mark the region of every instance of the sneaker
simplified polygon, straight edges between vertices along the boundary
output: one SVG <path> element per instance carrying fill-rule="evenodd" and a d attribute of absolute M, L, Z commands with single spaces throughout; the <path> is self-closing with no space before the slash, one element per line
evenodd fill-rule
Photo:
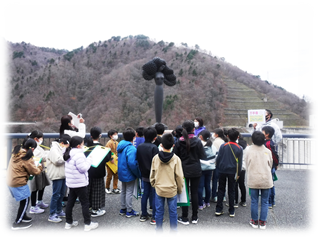
<path fill-rule="evenodd" d="M 265 230 L 266 228 L 266 221 L 261 221 L 260 219 L 259 224 L 260 229 L 261 229 Z"/>
<path fill-rule="evenodd" d="M 197 224 L 198 222 L 198 218 L 196 217 L 197 218 L 192 218 L 192 224 Z"/>
<path fill-rule="evenodd" d="M 60 213 L 57 213 L 58 218 L 59 217 L 63 217 L 61 218 L 65 217 L 64 218 L 66 217 L 66 213 L 62 210 Z"/>
<path fill-rule="evenodd" d="M 230 218 L 231 217 L 235 217 L 235 212 L 231 213 L 229 213 Z"/>
<path fill-rule="evenodd" d="M 213 203 L 217 203 L 217 196 L 213 198 L 212 201 Z"/>
<path fill-rule="evenodd" d="M 112 192 L 115 194 L 120 194 L 121 193 L 121 189 L 120 191 L 117 187 L 117 189 L 113 189 Z"/>
<path fill-rule="evenodd" d="M 66 223 L 65 224 L 65 229 L 72 229 L 70 228 L 78 226 L 78 221 L 73 221 L 73 223 L 72 224 Z"/>
<path fill-rule="evenodd" d="M 38 201 L 36 205 L 38 207 L 42 209 L 45 209 L 49 207 L 49 205 L 44 203 L 43 201 Z"/>
<path fill-rule="evenodd" d="M 206 207 L 210 207 L 210 203 L 206 203 Z"/>
<path fill-rule="evenodd" d="M 206 208 L 206 204 L 207 203 L 203 202 L 203 209 Z"/>
<path fill-rule="evenodd" d="M 185 225 L 189 225 L 189 223 L 188 218 L 180 217 L 178 217 L 177 221 L 182 224 Z"/>
<path fill-rule="evenodd" d="M 22 220 L 22 222 L 23 222 L 27 223 L 32 221 L 32 218 L 26 215 L 25 214 Z"/>
<path fill-rule="evenodd" d="M 247 206 L 246 202 L 240 202 L 239 204 L 244 207 L 246 207 Z"/>
<path fill-rule="evenodd" d="M 130 212 L 126 212 L 126 217 L 131 218 L 129 217 L 135 216 L 139 216 L 139 212 L 137 212 L 132 209 L 132 211 Z"/>
<path fill-rule="evenodd" d="M 62 222 L 62 219 L 57 216 L 57 214 L 52 214 L 54 215 L 50 215 L 48 219 L 48 221 L 56 223 Z"/>
<path fill-rule="evenodd" d="M 255 220 L 251 219 L 250 224 L 253 228 L 258 228 L 258 220 L 254 221 Z"/>
<path fill-rule="evenodd" d="M 223 215 L 225 213 L 222 211 L 216 211 L 215 214 L 217 216 Z"/>
<path fill-rule="evenodd" d="M 14 222 L 12 225 L 11 229 L 13 230 L 26 229 L 32 226 L 32 223 L 29 222 L 29 223 L 22 222 L 18 223 Z"/>
<path fill-rule="evenodd" d="M 150 224 L 155 225 L 156 224 L 156 220 L 153 218 L 151 218 Z"/>
<path fill-rule="evenodd" d="M 273 208 L 273 205 L 272 204 L 268 204 L 268 208 L 271 209 Z"/>
<path fill-rule="evenodd" d="M 97 210 L 92 210 L 91 215 L 93 217 L 98 217 L 103 215 L 107 212 L 104 210 L 99 209 Z"/>
<path fill-rule="evenodd" d="M 203 211 L 204 207 L 203 206 L 199 206 L 198 209 L 202 211 Z"/>
<path fill-rule="evenodd" d="M 29 211 L 30 214 L 40 214 L 44 212 L 45 211 L 37 206 L 34 207 L 31 207 Z"/>
<path fill-rule="evenodd" d="M 144 222 L 148 220 L 149 218 L 150 217 L 141 215 L 140 218 L 140 222 Z"/>
<path fill-rule="evenodd" d="M 234 202 L 234 208 L 238 208 L 239 206 L 237 205 L 240 205 L 236 202 L 235 204 Z"/>
<path fill-rule="evenodd" d="M 180 233 L 179 232 L 175 235 L 170 235 L 170 237 L 181 237 Z"/>
<path fill-rule="evenodd" d="M 119 215 L 125 215 L 127 211 L 127 209 L 121 209 Z"/>
<path fill-rule="evenodd" d="M 105 191 L 107 194 L 111 194 L 112 193 L 110 189 L 108 188 L 106 188 Z"/>
<path fill-rule="evenodd" d="M 98 223 L 92 222 L 91 221 L 90 225 L 85 225 L 84 227 L 84 231 L 89 231 L 97 228 L 98 227 Z"/>

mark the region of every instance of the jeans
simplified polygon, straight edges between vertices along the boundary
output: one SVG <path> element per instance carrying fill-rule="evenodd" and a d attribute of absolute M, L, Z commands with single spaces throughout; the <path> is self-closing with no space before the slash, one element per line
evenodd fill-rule
<path fill-rule="evenodd" d="M 167 200 L 168 207 L 169 211 L 170 227 L 170 231 L 177 231 L 177 220 L 178 216 L 177 211 L 177 195 L 173 196 L 175 197 L 169 198 L 161 197 L 156 194 L 155 195 L 156 214 L 156 230 L 159 231 L 157 232 L 162 231 L 162 226 L 164 213 L 165 199 Z"/>
<path fill-rule="evenodd" d="M 218 183 L 219 173 L 217 168 L 213 170 L 212 185 L 212 198 L 217 197 L 217 193 Z"/>
<path fill-rule="evenodd" d="M 242 170 L 240 174 L 239 179 L 236 181 L 235 186 L 235 202 L 238 203 L 238 187 L 240 188 L 241 194 L 241 202 L 246 202 L 246 194 L 245 179 L 245 175 L 246 171 L 244 170 Z"/>
<path fill-rule="evenodd" d="M 199 184 L 198 193 L 198 204 L 199 206 L 203 206 L 203 188 L 205 188 L 205 196 L 204 201 L 205 203 L 209 203 L 210 201 L 211 190 L 211 186 L 210 186 L 212 174 L 212 170 L 205 170 L 207 171 L 202 171 L 202 173 Z"/>
<path fill-rule="evenodd" d="M 265 221 L 267 220 L 268 208 L 268 200 L 270 189 L 254 189 L 250 188 L 251 202 L 251 217 L 254 221 L 258 220 Z M 259 196 L 259 192 L 261 192 L 261 207 L 260 218 L 258 218 L 258 210 Z"/>
<path fill-rule="evenodd" d="M 198 190 L 200 179 L 200 177 L 196 177 L 192 178 L 186 178 L 186 181 L 188 193 L 191 193 L 190 199 L 191 197 L 192 213 L 192 219 L 197 219 L 198 217 Z M 182 206 L 182 217 L 187 218 L 188 218 L 188 206 Z M 190 185 L 190 190 L 189 188 Z"/>
<path fill-rule="evenodd" d="M 71 224 L 73 223 L 73 218 L 72 211 L 77 197 L 78 197 L 82 207 L 82 215 L 83 213 L 84 221 L 85 225 L 90 225 L 91 221 L 91 216 L 89 211 L 89 207 L 88 190 L 86 185 L 85 187 L 77 188 L 69 188 L 69 195 L 66 207 L 66 223 Z"/>
<path fill-rule="evenodd" d="M 228 188 L 229 206 L 229 211 L 232 215 L 235 211 L 234 206 L 234 201 L 235 191 L 234 186 L 235 188 L 235 174 L 231 174 L 219 173 L 219 178 L 218 195 L 216 208 L 216 212 L 221 212 L 223 209 L 223 200 L 225 193 L 226 183 L 228 180 Z"/>
<path fill-rule="evenodd" d="M 269 199 L 268 201 L 270 205 L 275 205 L 275 187 L 273 184 L 273 186 L 270 190 L 269 195 Z M 272 176 L 273 180 L 274 180 L 275 168 L 272 168 Z M 273 182 L 274 185 L 274 181 Z"/>
<path fill-rule="evenodd" d="M 53 180 L 52 189 L 52 196 L 50 206 L 50 215 L 52 215 L 55 213 L 60 213 L 62 210 L 62 203 L 66 188 L 66 184 L 65 179 L 56 179 L 58 180 Z"/>
<path fill-rule="evenodd" d="M 149 197 L 149 202 L 151 207 L 153 208 L 153 212 L 152 213 L 154 219 L 155 217 L 156 210 L 155 201 L 155 189 L 151 186 L 150 182 L 143 181 L 143 187 L 144 189 L 143 194 L 141 200 L 142 216 L 146 216 L 148 215 L 147 208 L 147 201 Z"/>

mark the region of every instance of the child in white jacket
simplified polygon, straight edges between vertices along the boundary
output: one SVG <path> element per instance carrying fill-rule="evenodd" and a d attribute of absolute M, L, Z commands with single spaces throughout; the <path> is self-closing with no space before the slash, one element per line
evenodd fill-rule
<path fill-rule="evenodd" d="M 78 196 L 82 207 L 82 211 L 84 219 L 84 225 L 85 223 L 84 231 L 89 231 L 98 227 L 98 223 L 91 222 L 91 216 L 89 210 L 89 206 L 88 191 L 87 187 L 89 182 L 88 179 L 88 171 L 91 166 L 92 162 L 92 156 L 86 158 L 83 147 L 84 145 L 84 139 L 78 136 L 73 136 L 70 141 L 70 146 L 66 150 L 64 154 L 66 183 L 70 190 L 67 204 L 66 209 L 66 218 L 65 229 L 69 229 L 73 227 L 78 225 L 78 221 L 73 221 L 72 212 L 76 199 Z"/>
<path fill-rule="evenodd" d="M 61 217 L 65 217 L 65 213 L 62 209 L 62 203 L 66 188 L 65 175 L 65 162 L 63 157 L 65 150 L 69 145 L 71 137 L 67 134 L 63 134 L 57 141 L 53 141 L 50 151 L 47 158 L 47 174 L 50 179 L 53 182 L 52 187 L 53 188 L 52 192 L 52 196 L 50 206 L 50 213 L 48 221 L 57 223 L 62 221 Z"/>

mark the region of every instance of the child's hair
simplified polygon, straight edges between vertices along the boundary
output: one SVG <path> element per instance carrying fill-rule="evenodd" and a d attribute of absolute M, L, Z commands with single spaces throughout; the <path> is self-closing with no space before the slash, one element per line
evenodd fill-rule
<path fill-rule="evenodd" d="M 42 138 L 43 138 L 43 133 L 42 132 L 38 130 L 35 130 L 33 131 L 26 137 L 30 138 L 34 139 L 35 138 L 39 138 L 37 139 Z"/>
<path fill-rule="evenodd" d="M 72 117 L 69 115 L 65 115 L 63 116 L 62 116 L 61 120 L 60 131 L 60 135 L 64 134 L 64 130 L 75 130 L 68 124 L 71 123 Z"/>
<path fill-rule="evenodd" d="M 205 146 L 212 146 L 212 142 L 210 138 L 211 138 L 211 133 L 207 130 L 203 130 L 198 134 L 198 138 L 200 136 L 202 136 L 204 142 L 205 140 L 206 144 Z"/>
<path fill-rule="evenodd" d="M 133 128 L 129 127 L 125 129 L 123 133 L 123 137 L 125 141 L 131 141 L 129 142 L 133 141 L 133 137 L 134 138 L 136 134 L 135 135 L 135 130 Z"/>
<path fill-rule="evenodd" d="M 155 128 L 157 132 L 157 134 L 161 135 L 162 134 L 164 133 L 165 129 L 164 125 L 161 123 L 157 123 L 155 126 Z"/>
<path fill-rule="evenodd" d="M 81 143 L 85 140 L 83 138 L 78 136 L 73 136 L 75 137 L 72 137 L 70 141 L 70 145 L 66 150 L 64 154 L 63 158 L 66 162 L 70 157 L 70 152 L 72 148 L 76 148 L 78 145 L 83 144 Z"/>
<path fill-rule="evenodd" d="M 264 131 L 266 135 L 267 133 L 270 139 L 271 139 L 275 132 L 274 128 L 270 126 L 264 126 L 262 129 L 262 131 Z"/>
<path fill-rule="evenodd" d="M 228 142 L 228 140 L 224 134 L 224 133 L 223 129 L 218 128 L 213 131 L 213 132 L 219 136 L 217 137 L 219 137 L 223 140 L 225 141 L 223 142 Z"/>
<path fill-rule="evenodd" d="M 157 136 L 157 132 L 155 128 L 153 127 L 148 127 L 144 129 L 144 134 L 145 142 L 151 143 Z"/>
<path fill-rule="evenodd" d="M 162 139 L 161 143 L 164 148 L 168 150 L 172 149 L 171 148 L 174 144 L 174 139 L 172 134 L 170 133 L 166 133 L 168 134 L 164 134 L 162 137 Z"/>
<path fill-rule="evenodd" d="M 100 127 L 94 127 L 92 128 L 91 128 L 90 132 L 91 138 L 90 136 L 87 140 L 87 146 L 89 146 L 89 147 L 94 145 L 94 144 L 93 140 L 97 140 L 100 136 L 102 133 L 102 131 Z"/>
<path fill-rule="evenodd" d="M 139 137 L 143 137 L 144 135 L 144 127 L 140 126 L 136 128 L 136 132 L 138 136 Z"/>
<path fill-rule="evenodd" d="M 259 131 L 255 131 L 252 135 L 252 140 L 253 144 L 258 145 L 256 146 L 260 146 L 264 144 L 265 139 L 265 135 L 263 133 Z"/>
<path fill-rule="evenodd" d="M 195 120 L 197 120 L 199 123 L 199 127 L 202 127 L 203 125 L 203 119 L 200 117 L 196 117 Z"/>
<path fill-rule="evenodd" d="M 183 137 L 185 142 L 186 142 L 186 147 L 188 154 L 190 150 L 190 142 L 188 134 L 193 132 L 194 127 L 194 122 L 191 120 L 187 120 L 183 122 L 182 127 L 183 127 L 182 134 Z"/>
<path fill-rule="evenodd" d="M 27 151 L 24 157 L 21 158 L 24 160 L 28 160 L 32 157 L 34 156 L 32 149 L 33 148 L 35 149 L 37 146 L 37 144 L 35 140 L 33 139 L 25 139 L 22 144 L 15 146 L 12 153 L 17 155 L 21 148 L 26 150 Z"/>
<path fill-rule="evenodd" d="M 182 125 L 178 125 L 174 131 L 174 134 L 176 138 L 180 138 L 182 135 L 182 129 L 183 131 Z"/>
<path fill-rule="evenodd" d="M 237 139 L 239 135 L 239 131 L 237 129 L 233 128 L 230 129 L 226 132 L 228 132 L 228 136 L 230 140 L 230 141 L 235 142 L 236 142 Z"/>
<path fill-rule="evenodd" d="M 107 134 L 110 139 L 111 139 L 112 136 L 117 133 L 118 135 L 118 131 L 117 131 L 113 129 L 112 129 L 110 130 L 109 130 Z"/>
<path fill-rule="evenodd" d="M 59 143 L 63 143 L 64 145 L 69 144 L 70 144 L 71 137 L 67 134 L 63 134 L 63 136 L 62 134 L 58 140 Z"/>

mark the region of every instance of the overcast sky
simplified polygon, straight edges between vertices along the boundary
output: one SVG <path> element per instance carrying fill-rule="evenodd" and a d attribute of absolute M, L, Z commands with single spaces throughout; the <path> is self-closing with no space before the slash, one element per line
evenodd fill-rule
<path fill-rule="evenodd" d="M 254 75 L 260 75 L 262 79 L 278 85 L 299 96 L 307 95 L 312 98 L 315 94 L 315 89 L 308 84 L 314 80 L 313 62 L 314 54 L 314 34 L 314 22 L 317 17 L 313 13 L 318 11 L 314 7 L 313 1 L 278 1 L 255 1 L 240 0 L 234 1 L 183 1 L 161 1 L 122 0 L 110 1 L 106 0 L 100 1 L 69 1 L 65 0 L 45 1 L 11 1 L 2 1 L 1 11 L 1 32 L 4 39 L 11 42 L 25 42 L 37 46 L 71 50 L 82 46 L 87 47 L 90 43 L 107 40 L 113 36 L 124 36 L 143 34 L 156 41 L 174 42 L 177 46 L 183 42 L 193 47 L 197 44 L 201 49 L 220 57 L 224 57 L 226 61 Z"/>

